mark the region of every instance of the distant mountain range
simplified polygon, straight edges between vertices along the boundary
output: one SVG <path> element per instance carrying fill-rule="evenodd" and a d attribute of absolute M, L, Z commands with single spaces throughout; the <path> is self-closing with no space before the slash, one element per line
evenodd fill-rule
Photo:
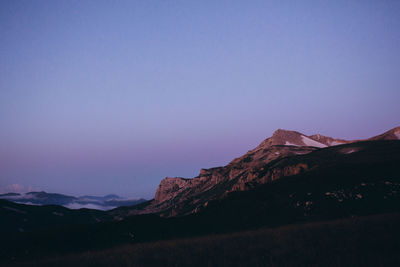
<path fill-rule="evenodd" d="M 124 199 L 116 195 L 112 194 L 104 196 L 86 196 L 77 197 L 54 193 L 49 193 L 42 191 L 38 192 L 31 192 L 24 194 L 12 193 L 0 194 L 0 199 L 4 199 L 18 203 L 22 204 L 39 205 L 60 205 L 72 209 L 88 208 L 92 209 L 107 210 L 122 206 L 132 206 L 147 201 L 144 199 Z"/>

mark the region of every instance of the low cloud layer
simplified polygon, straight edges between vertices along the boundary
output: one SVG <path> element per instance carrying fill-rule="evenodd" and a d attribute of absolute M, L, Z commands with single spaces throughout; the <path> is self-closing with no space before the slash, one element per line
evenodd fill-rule
<path fill-rule="evenodd" d="M 78 209 L 85 208 L 89 209 L 106 210 L 110 210 L 117 207 L 111 206 L 103 206 L 90 203 L 91 204 L 84 204 L 74 203 L 70 203 L 72 204 L 64 205 L 66 208 L 73 209 Z"/>

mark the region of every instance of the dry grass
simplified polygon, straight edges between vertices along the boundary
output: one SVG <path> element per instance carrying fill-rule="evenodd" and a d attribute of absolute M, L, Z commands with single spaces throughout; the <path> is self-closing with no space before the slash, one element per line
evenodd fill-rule
<path fill-rule="evenodd" d="M 338 220 L 329 222 L 321 222 L 287 226 L 271 229 L 265 229 L 220 235 L 215 235 L 186 239 L 180 239 L 123 246 L 107 250 L 87 252 L 81 254 L 67 255 L 16 265 L 21 266 L 120 266 L 399 266 L 400 262 L 400 213 Z"/>

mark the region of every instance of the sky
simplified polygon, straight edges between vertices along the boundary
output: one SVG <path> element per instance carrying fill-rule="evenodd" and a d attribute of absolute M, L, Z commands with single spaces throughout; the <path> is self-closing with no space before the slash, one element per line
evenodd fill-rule
<path fill-rule="evenodd" d="M 0 192 L 40 190 L 75 195 L 101 195 L 113 193 L 132 198 L 152 198 L 159 183 L 166 176 L 195 177 L 201 169 L 224 165 L 253 148 L 279 128 L 294 130 L 310 135 L 316 133 L 346 139 L 369 138 L 400 125 L 400 1 L 392 1 L 113 1 L 39 1 L 1 0 L 0 5 Z"/>

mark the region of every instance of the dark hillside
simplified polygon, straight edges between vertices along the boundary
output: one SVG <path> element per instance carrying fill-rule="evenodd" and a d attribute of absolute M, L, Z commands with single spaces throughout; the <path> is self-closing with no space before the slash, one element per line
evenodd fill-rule
<path fill-rule="evenodd" d="M 400 247 L 400 213 L 394 213 L 327 221 L 301 224 L 227 234 L 153 242 L 121 246 L 111 249 L 74 254 L 11 264 L 10 266 L 107 266 L 193 266 L 329 266 L 398 266 L 400 262 L 400 256 L 398 252 Z"/>

